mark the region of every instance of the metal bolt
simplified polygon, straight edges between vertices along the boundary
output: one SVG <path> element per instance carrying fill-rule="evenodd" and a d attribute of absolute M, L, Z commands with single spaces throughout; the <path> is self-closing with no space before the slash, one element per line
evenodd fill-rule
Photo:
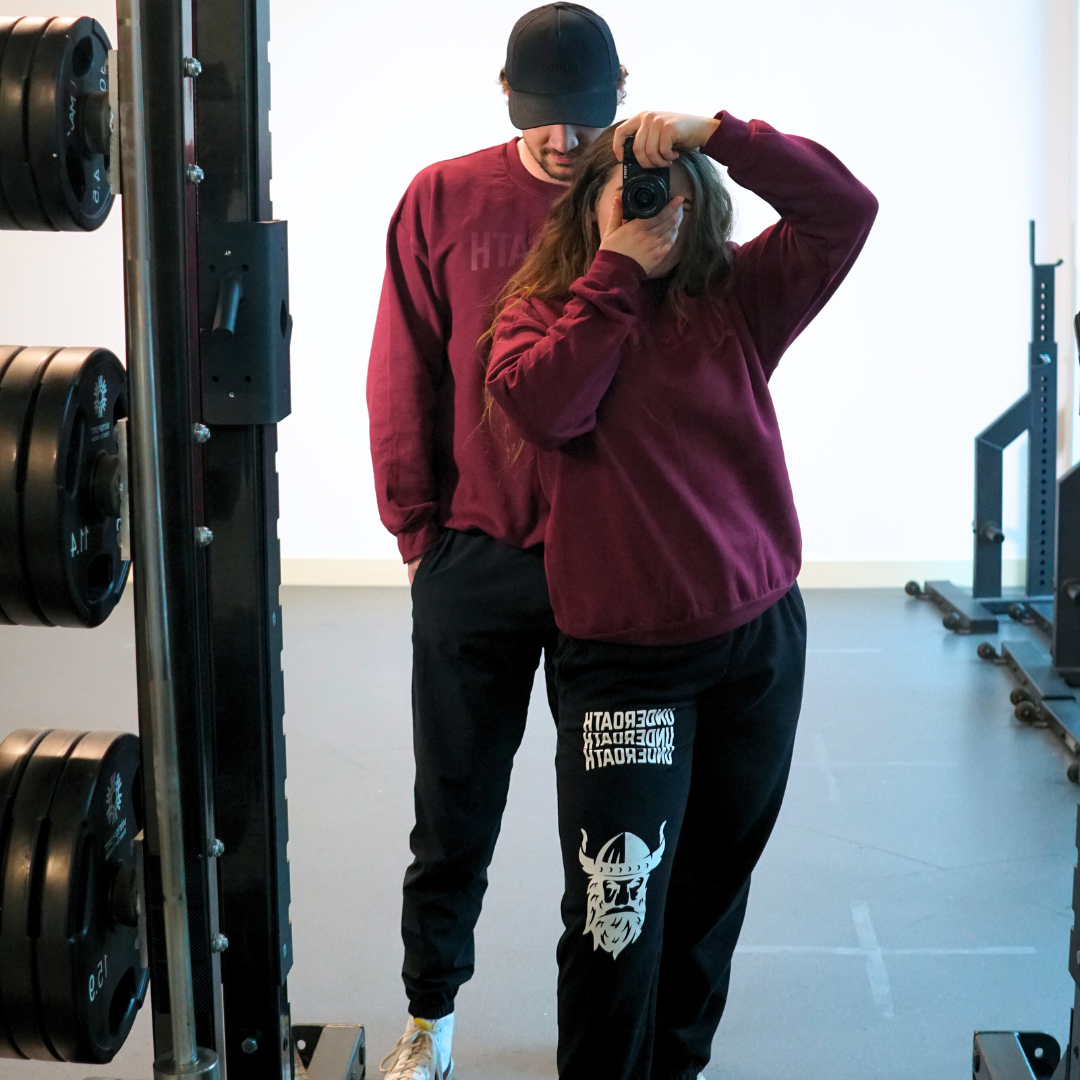
<path fill-rule="evenodd" d="M 211 950 L 215 953 L 221 954 L 229 948 L 229 942 L 226 936 L 220 933 L 215 935 L 211 942 Z"/>
<path fill-rule="evenodd" d="M 197 185 L 202 182 L 205 176 L 204 172 L 199 166 L 192 164 L 187 164 L 185 171 L 185 176 L 188 182 Z"/>
<path fill-rule="evenodd" d="M 272 612 L 272 625 L 276 625 L 276 612 Z"/>
<path fill-rule="evenodd" d="M 184 74 L 192 78 L 198 77 L 202 71 L 202 65 L 198 60 L 190 56 L 183 57 L 182 63 Z"/>
<path fill-rule="evenodd" d="M 199 526 L 196 530 L 196 540 L 198 545 L 204 547 L 208 546 L 213 541 L 213 534 L 212 530 L 204 526 Z"/>
<path fill-rule="evenodd" d="M 287 957 L 288 951 L 288 947 L 287 943 L 282 945 L 282 952 L 283 958 Z"/>
<path fill-rule="evenodd" d="M 248 1037 L 243 1040 L 241 1047 L 242 1051 L 246 1054 L 254 1054 L 258 1048 L 258 1041 L 253 1037 Z"/>
<path fill-rule="evenodd" d="M 207 426 L 201 423 L 196 423 L 193 428 L 193 436 L 196 442 L 200 444 L 205 444 L 211 438 L 211 431 Z"/>
<path fill-rule="evenodd" d="M 221 840 L 214 838 L 209 845 L 209 855 L 214 858 L 219 858 L 224 854 L 225 846 Z"/>

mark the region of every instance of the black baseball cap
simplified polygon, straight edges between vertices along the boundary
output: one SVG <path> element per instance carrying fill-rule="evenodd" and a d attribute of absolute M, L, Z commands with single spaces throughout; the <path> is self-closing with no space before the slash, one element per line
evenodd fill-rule
<path fill-rule="evenodd" d="M 620 64 L 610 30 L 604 19 L 586 7 L 571 3 L 557 2 L 534 9 L 518 20 L 511 33 L 508 44 L 505 72 L 509 93 L 509 116 L 514 126 L 522 130 L 556 124 L 573 124 L 601 128 L 608 126 L 615 117 Z"/>

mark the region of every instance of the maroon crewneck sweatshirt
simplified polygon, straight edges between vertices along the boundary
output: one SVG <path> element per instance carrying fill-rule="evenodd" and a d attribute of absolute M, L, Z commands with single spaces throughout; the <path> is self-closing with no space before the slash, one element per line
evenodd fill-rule
<path fill-rule="evenodd" d="M 768 380 L 787 347 L 827 301 L 853 264 L 876 216 L 877 200 L 831 153 L 809 140 L 783 134 L 761 121 L 743 122 L 725 113 L 704 151 L 728 167 L 731 179 L 769 201 L 782 220 L 735 250 L 736 270 L 730 286 L 690 300 L 683 325 L 663 302 L 664 283 L 646 278 L 638 262 L 603 250 L 564 300 L 515 304 L 500 322 L 486 381 L 493 395 L 527 442 L 540 448 L 539 474 L 551 507 L 545 547 L 549 588 L 558 627 L 572 637 L 648 645 L 691 643 L 721 634 L 753 620 L 790 589 L 801 566 L 801 538 Z"/>
<path fill-rule="evenodd" d="M 387 240 L 387 263 L 366 381 L 371 447 L 379 512 L 384 524 L 396 537 L 404 562 L 425 553 L 444 525 L 459 530 L 478 529 L 507 544 L 523 548 L 543 540 L 546 515 L 532 448 L 510 463 L 505 441 L 483 418 L 484 365 L 476 346 L 492 315 L 492 302 L 528 250 L 552 202 L 566 189 L 533 177 L 521 163 L 514 138 L 507 143 L 431 166 L 416 175 L 392 217 Z"/>

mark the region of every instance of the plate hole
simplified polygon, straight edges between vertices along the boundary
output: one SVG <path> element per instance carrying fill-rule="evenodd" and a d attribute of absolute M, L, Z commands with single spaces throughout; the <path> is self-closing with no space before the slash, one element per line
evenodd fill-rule
<path fill-rule="evenodd" d="M 72 53 L 72 70 L 75 77 L 80 78 L 86 75 L 92 65 L 94 52 L 93 39 L 89 37 L 85 37 L 78 42 Z"/>
<path fill-rule="evenodd" d="M 109 1025 L 112 1035 L 118 1034 L 135 1001 L 136 983 L 135 974 L 133 968 L 128 968 L 124 975 L 119 981 L 110 1001 L 109 1014 Z"/>
<path fill-rule="evenodd" d="M 94 558 L 90 563 L 87 569 L 87 589 L 88 599 L 91 604 L 99 602 L 107 596 L 113 587 L 113 568 L 112 557 L 107 553 L 102 553 Z"/>

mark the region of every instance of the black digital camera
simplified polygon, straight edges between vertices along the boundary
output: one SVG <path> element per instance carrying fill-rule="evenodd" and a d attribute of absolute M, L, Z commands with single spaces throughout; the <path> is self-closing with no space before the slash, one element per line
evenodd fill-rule
<path fill-rule="evenodd" d="M 622 203 L 624 220 L 653 218 L 670 201 L 670 167 L 646 169 L 638 164 L 633 152 L 634 136 L 624 141 Z"/>

